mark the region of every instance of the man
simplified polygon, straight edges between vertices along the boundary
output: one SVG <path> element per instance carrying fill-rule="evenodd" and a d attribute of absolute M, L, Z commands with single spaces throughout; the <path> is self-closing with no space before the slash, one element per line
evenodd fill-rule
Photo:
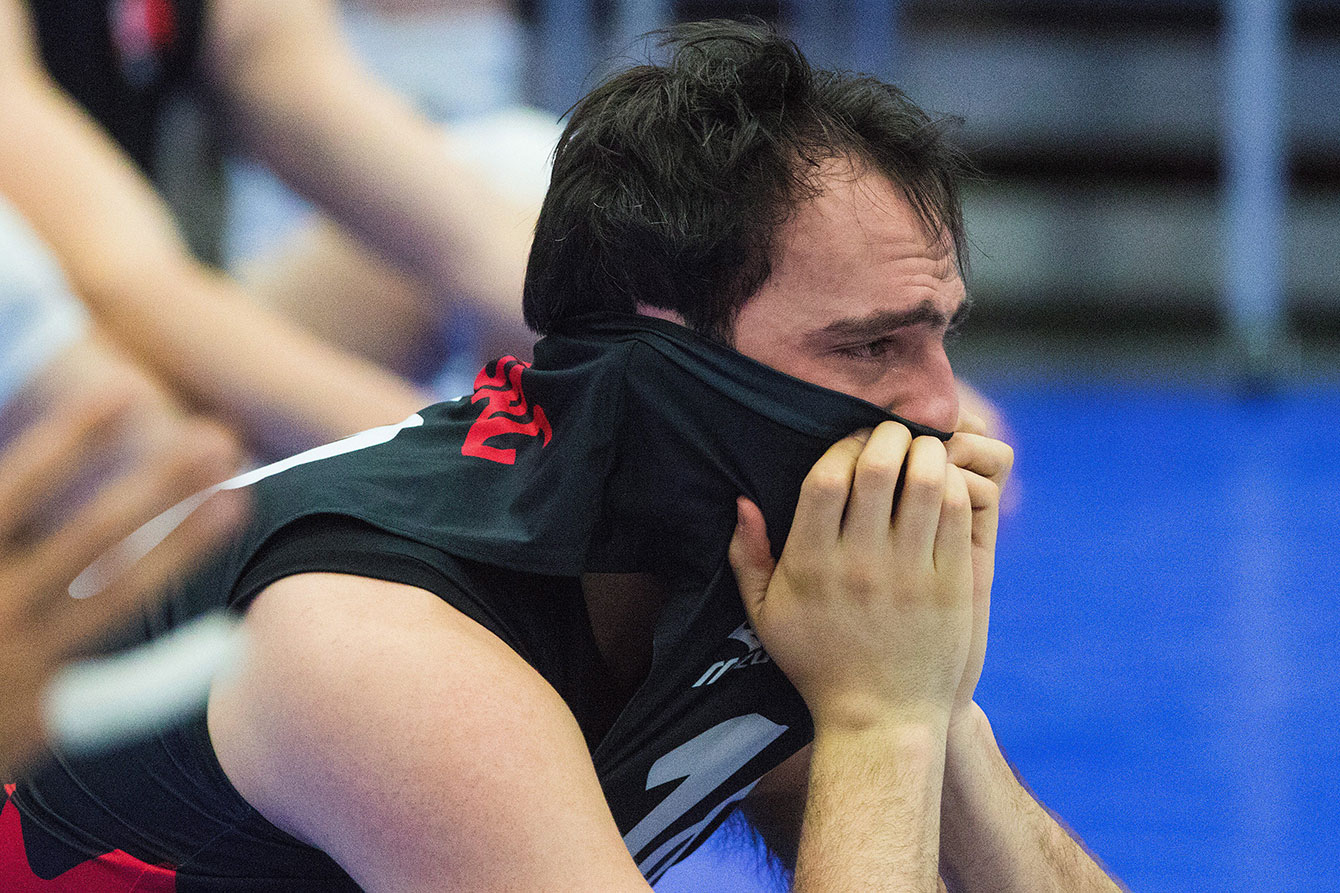
<path fill-rule="evenodd" d="M 796 890 L 936 890 L 938 874 L 963 891 L 1114 890 L 1115 884 L 1013 777 L 972 697 L 984 657 L 999 489 L 1012 463 L 1009 449 L 961 425 L 943 338 L 965 303 L 955 157 L 930 119 L 885 84 L 811 70 L 793 46 L 769 32 L 721 22 L 678 29 L 667 65 L 635 67 L 599 87 L 578 106 L 560 144 L 527 275 L 527 319 L 543 333 L 533 368 L 507 356 L 481 370 L 474 394 L 238 480 L 255 486 L 257 521 L 220 562 L 183 590 L 153 629 L 224 601 L 244 611 L 253 649 L 249 668 L 213 691 L 207 717 L 105 760 L 69 760 L 22 783 L 6 807 L 13 830 L 0 840 L 0 881 L 33 892 L 63 871 L 103 869 L 106 890 L 505 890 L 645 890 L 740 805 L 779 852 L 796 851 Z"/>

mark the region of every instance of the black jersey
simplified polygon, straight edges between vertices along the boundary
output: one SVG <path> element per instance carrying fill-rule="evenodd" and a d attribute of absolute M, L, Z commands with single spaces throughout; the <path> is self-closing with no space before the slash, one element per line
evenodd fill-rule
<path fill-rule="evenodd" d="M 484 367 L 472 396 L 428 408 L 405 421 L 300 455 L 232 482 L 256 488 L 257 514 L 249 531 L 145 627 L 173 626 L 214 605 L 240 605 L 282 574 L 330 569 L 424 585 L 498 634 L 560 691 L 586 733 L 595 768 L 624 840 L 643 873 L 652 883 L 708 835 L 763 775 L 811 740 L 812 730 L 805 704 L 763 650 L 748 624 L 726 556 L 739 493 L 760 505 L 776 549 L 785 542 L 803 476 L 829 444 L 849 432 L 893 417 L 871 404 L 793 379 L 662 320 L 604 313 L 537 344 L 534 368 L 508 357 Z M 176 890 L 355 889 L 334 863 L 265 822 L 227 785 L 199 721 L 122 752 L 90 760 L 63 759 L 20 785 L 7 809 L 22 834 L 0 835 L 0 865 L 21 859 L 50 873 L 105 854 L 173 873 Z M 650 672 L 617 717 L 598 717 L 589 694 L 600 686 L 599 665 L 577 577 L 586 572 L 652 572 L 667 583 L 668 598 L 657 615 Z M 129 890 L 125 884 L 88 890 Z"/>
<path fill-rule="evenodd" d="M 88 111 L 144 170 L 150 173 L 161 113 L 168 97 L 196 76 L 205 10 L 205 0 L 28 0 L 44 65 L 57 83 Z"/>

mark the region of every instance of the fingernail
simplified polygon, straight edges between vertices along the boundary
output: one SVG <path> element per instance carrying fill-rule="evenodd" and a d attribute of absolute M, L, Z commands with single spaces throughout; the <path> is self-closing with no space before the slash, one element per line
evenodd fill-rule
<path fill-rule="evenodd" d="M 850 436 L 856 439 L 863 444 L 869 441 L 872 434 L 872 429 L 864 428 L 853 432 Z"/>

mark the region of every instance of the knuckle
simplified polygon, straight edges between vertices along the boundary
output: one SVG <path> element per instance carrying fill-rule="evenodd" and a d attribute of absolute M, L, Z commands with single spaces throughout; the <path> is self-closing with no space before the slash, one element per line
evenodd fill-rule
<path fill-rule="evenodd" d="M 870 436 L 868 431 L 862 430 L 853 433 L 835 442 L 824 454 L 819 461 L 819 465 L 830 463 L 846 464 L 854 461 L 859 456 Z"/>
<path fill-rule="evenodd" d="M 904 493 L 916 496 L 925 496 L 937 494 L 944 489 L 945 479 L 943 472 L 937 473 L 933 469 L 922 468 L 908 468 L 904 483 Z"/>
<path fill-rule="evenodd" d="M 928 435 L 922 435 L 912 440 L 912 449 L 929 457 L 933 457 L 941 461 L 947 461 L 948 454 L 946 444 L 938 438 Z"/>
<path fill-rule="evenodd" d="M 1009 444 L 998 440 L 984 440 L 984 451 L 991 465 L 996 468 L 1007 469 L 1011 466 L 1014 460 L 1014 450 Z"/>
<path fill-rule="evenodd" d="M 845 590 L 852 596 L 863 597 L 873 594 L 879 589 L 881 576 L 876 568 L 865 562 L 851 562 L 843 569 L 843 582 Z"/>
<path fill-rule="evenodd" d="M 996 479 L 972 471 L 959 469 L 970 496 L 971 494 L 974 504 L 988 500 L 998 498 L 1000 491 L 1000 486 Z"/>
<path fill-rule="evenodd" d="M 845 498 L 849 491 L 850 485 L 848 477 L 844 474 L 837 470 L 825 467 L 816 467 L 807 476 L 802 485 L 802 491 L 813 497 L 824 499 Z"/>
<path fill-rule="evenodd" d="M 866 451 L 857 464 L 857 476 L 878 483 L 893 483 L 902 472 L 902 463 L 892 456 L 876 454 Z"/>
<path fill-rule="evenodd" d="M 820 588 L 823 582 L 823 570 L 817 562 L 809 558 L 804 557 L 784 556 L 783 560 L 778 566 L 776 576 L 790 588 L 800 591 L 810 591 Z"/>
<path fill-rule="evenodd" d="M 985 493 L 985 497 L 988 502 L 993 503 L 998 502 L 1000 498 L 1002 490 L 998 482 L 992 479 L 983 479 L 982 485 Z"/>
<path fill-rule="evenodd" d="M 956 514 L 972 512 L 972 503 L 966 491 L 954 487 L 945 493 L 942 503 L 942 510 Z"/>

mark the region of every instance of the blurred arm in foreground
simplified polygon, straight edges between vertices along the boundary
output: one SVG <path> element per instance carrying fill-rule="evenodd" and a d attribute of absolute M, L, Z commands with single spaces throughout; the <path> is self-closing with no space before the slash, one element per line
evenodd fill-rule
<path fill-rule="evenodd" d="M 157 444 L 111 478 L 96 482 L 94 493 L 48 531 L 36 522 L 65 491 L 78 472 L 107 459 L 108 450 L 117 450 L 134 403 L 130 393 L 107 390 L 67 409 L 47 416 L 18 436 L 0 457 L 0 628 L 5 629 L 6 647 L 0 651 L 0 687 L 7 695 L 0 703 L 0 778 L 33 759 L 45 742 L 42 699 L 50 681 L 64 663 L 111 632 L 152 599 L 170 579 L 188 569 L 242 519 L 244 499 L 233 491 L 207 501 L 145 558 L 123 569 L 90 598 L 76 601 L 67 592 L 71 581 L 92 561 L 163 510 L 231 473 L 237 459 L 233 442 L 214 425 L 184 421 L 174 436 Z"/>

